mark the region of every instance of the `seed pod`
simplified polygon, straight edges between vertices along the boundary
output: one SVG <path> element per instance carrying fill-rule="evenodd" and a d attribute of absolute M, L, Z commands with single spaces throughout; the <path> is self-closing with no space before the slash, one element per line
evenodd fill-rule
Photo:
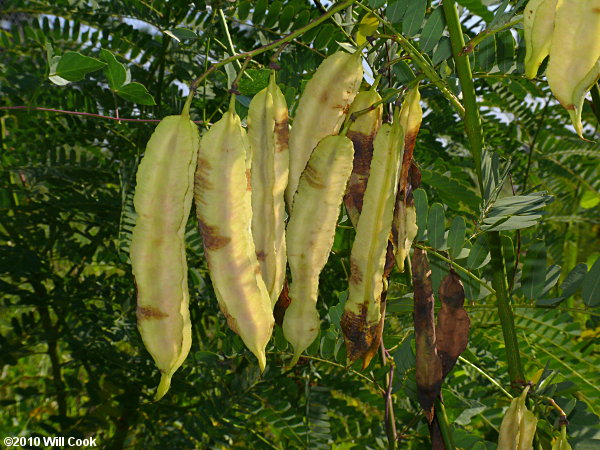
<path fill-rule="evenodd" d="M 300 178 L 315 147 L 324 137 L 337 134 L 342 124 L 349 107 L 357 93 L 363 76 L 362 62 L 360 52 L 350 54 L 340 51 L 331 55 L 324 60 L 308 82 L 300 99 L 289 140 L 290 163 L 289 180 L 285 195 L 288 208 L 288 212 L 292 210 L 293 200 Z"/>
<path fill-rule="evenodd" d="M 394 215 L 393 230 L 393 240 L 396 251 L 396 263 L 400 272 L 404 272 L 404 262 L 409 252 L 413 241 L 417 234 L 418 230 L 416 223 L 416 212 L 412 195 L 412 190 L 420 184 L 415 180 L 409 185 L 409 176 L 412 165 L 415 144 L 422 120 L 422 110 L 420 104 L 420 94 L 417 86 L 407 93 L 403 103 L 400 115 L 400 120 L 404 130 L 404 151 L 402 157 L 402 165 Z"/>
<path fill-rule="evenodd" d="M 414 326 L 416 354 L 416 372 L 417 396 L 430 424 L 434 417 L 434 401 L 441 391 L 442 377 L 442 365 L 437 353 L 436 344 L 436 335 L 434 321 L 434 300 L 431 281 L 431 275 L 426 252 L 419 248 L 415 248 L 412 260 L 412 273 L 414 293 Z"/>
<path fill-rule="evenodd" d="M 258 359 L 261 371 L 265 369 L 266 361 L 265 348 L 270 338 L 274 322 L 269 294 L 262 277 L 251 233 L 252 214 L 249 163 L 249 142 L 235 109 L 235 98 L 232 97 L 230 108 L 219 121 L 214 124 L 201 140 L 195 182 L 194 194 L 199 225 L 212 282 L 220 308 L 226 317 L 229 327 L 241 337 L 245 344 Z"/>
<path fill-rule="evenodd" d="M 364 195 L 369 175 L 369 170 L 373 153 L 373 142 L 382 122 L 383 105 L 379 104 L 372 110 L 357 117 L 350 126 L 346 136 L 352 140 L 355 153 L 353 167 L 344 201 L 348 215 L 354 227 L 358 225 L 358 218 L 362 209 Z M 349 115 L 370 107 L 381 100 L 380 95 L 372 89 L 367 91 L 361 91 L 355 98 L 349 110 Z"/>
<path fill-rule="evenodd" d="M 344 332 L 348 356 L 348 360 L 352 362 L 362 357 L 373 344 L 381 317 L 380 306 L 380 299 L 383 287 L 383 275 L 387 245 L 392 223 L 401 156 L 404 139 L 403 130 L 397 115 L 394 124 L 383 124 L 375 138 L 373 156 L 361 214 L 358 220 L 355 240 L 352 248 L 350 262 L 349 293 L 341 323 Z"/>
<path fill-rule="evenodd" d="M 537 419 L 533 413 L 527 409 L 525 402 L 529 387 L 528 385 L 519 397 L 513 399 L 505 415 L 501 424 L 497 450 L 528 450 L 533 449 L 533 441 L 537 424 Z"/>
<path fill-rule="evenodd" d="M 312 343 L 319 333 L 320 321 L 316 306 L 318 294 L 319 275 L 326 263 L 334 240 L 335 230 L 343 196 L 352 168 L 353 150 L 352 141 L 344 136 L 328 136 L 317 145 L 300 180 L 294 206 L 287 229 L 287 251 L 292 280 L 289 291 L 290 304 L 284 316 L 283 325 L 284 337 L 294 346 L 294 357 L 291 364 L 295 364 L 304 350 Z"/>
<path fill-rule="evenodd" d="M 581 137 L 583 132 L 581 118 L 583 103 L 586 94 L 594 84 L 600 75 L 600 9 L 600 0 L 563 0 L 557 7 L 556 14 L 554 32 L 550 50 L 550 58 L 546 73 L 550 88 L 556 98 L 568 111 L 577 134 Z"/>
<path fill-rule="evenodd" d="M 274 306 L 282 289 L 286 271 L 285 216 L 284 192 L 287 184 L 289 165 L 288 140 L 289 129 L 288 124 L 288 112 L 284 96 L 276 83 L 274 73 L 270 77 L 269 86 L 256 94 L 250 104 L 247 118 L 248 136 L 252 150 L 252 167 L 251 176 L 252 198 L 252 231 L 257 257 L 260 263 L 262 276 L 270 295 L 272 305 Z"/>
<path fill-rule="evenodd" d="M 134 204 L 137 214 L 136 224 L 133 233 L 130 252 L 131 265 L 137 288 L 137 313 L 138 327 L 144 343 L 161 373 L 161 379 L 154 400 L 159 400 L 168 391 L 173 373 L 181 366 L 191 348 L 191 326 L 189 312 L 189 298 L 184 234 L 191 207 L 195 167 L 200 138 L 197 127 L 189 118 L 189 103 L 185 104 L 182 114 L 164 118 L 157 126 L 147 145 L 145 154 L 138 168 Z"/>
<path fill-rule="evenodd" d="M 438 313 L 438 320 L 436 330 L 436 348 L 442 364 L 443 378 L 451 371 L 459 356 L 467 348 L 470 325 L 470 320 L 467 313 L 464 308 L 465 292 L 461 281 L 458 275 L 451 269 L 450 273 L 443 279 L 439 289 L 439 297 L 441 301 L 441 307 Z"/>
<path fill-rule="evenodd" d="M 572 450 L 572 448 L 567 439 L 567 428 L 564 424 L 561 428 L 561 432 L 560 436 L 553 441 L 552 448 L 551 450 Z"/>
<path fill-rule="evenodd" d="M 555 11 L 562 0 L 530 0 L 524 10 L 523 20 L 524 34 L 526 47 L 525 64 L 525 75 L 529 78 L 535 78 L 539 67 L 549 53 L 554 29 Z"/>

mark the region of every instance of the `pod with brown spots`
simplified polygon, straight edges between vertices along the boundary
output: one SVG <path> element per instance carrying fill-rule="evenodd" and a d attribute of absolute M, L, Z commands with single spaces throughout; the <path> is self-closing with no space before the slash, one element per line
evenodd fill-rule
<path fill-rule="evenodd" d="M 235 112 L 235 98 L 232 97 L 229 110 L 219 119 L 201 139 L 195 182 L 194 196 L 199 225 L 202 236 L 211 279 L 219 305 L 231 329 L 239 335 L 258 360 L 261 371 L 266 367 L 265 348 L 271 336 L 274 322 L 269 293 L 263 280 L 251 233 L 252 213 L 251 203 L 250 168 L 251 163 L 250 148 L 246 132 L 242 127 L 239 116 Z"/>
<path fill-rule="evenodd" d="M 248 136 L 252 151 L 251 185 L 252 189 L 252 231 L 257 257 L 260 263 L 262 276 L 270 295 L 273 307 L 282 291 L 286 271 L 285 214 L 284 192 L 287 185 L 289 166 L 288 137 L 289 132 L 288 121 L 288 112 L 285 99 L 275 80 L 275 74 L 272 73 L 267 87 L 254 96 L 250 104 L 248 114 Z"/>
<path fill-rule="evenodd" d="M 191 345 L 191 330 L 184 234 L 191 207 L 195 166 L 200 139 L 197 127 L 189 118 L 189 99 L 181 115 L 167 117 L 160 122 L 147 144 L 146 151 L 137 171 L 137 182 L 134 199 L 137 218 L 132 238 L 130 257 L 137 288 L 137 310 L 138 328 L 145 345 L 161 372 L 161 379 L 155 397 L 157 401 L 169 390 L 172 374 L 183 364 Z"/>
<path fill-rule="evenodd" d="M 352 247 L 350 262 L 349 293 L 341 323 L 345 338 L 348 358 L 351 362 L 364 356 L 377 337 L 377 330 L 381 319 L 380 300 L 383 288 L 383 277 L 388 240 L 391 230 L 401 157 L 404 139 L 404 133 L 397 113 L 394 124 L 383 124 L 375 138 L 373 156 L 370 167 L 369 179 L 366 187 L 361 215 L 359 216 L 355 240 Z"/>
<path fill-rule="evenodd" d="M 373 142 L 382 122 L 383 105 L 372 106 L 381 101 L 381 97 L 374 88 L 370 90 L 359 92 L 352 104 L 348 113 L 352 120 L 352 113 L 373 107 L 373 109 L 360 115 L 353 120 L 346 134 L 353 142 L 355 155 L 353 165 L 353 170 L 349 180 L 347 190 L 344 201 L 348 215 L 354 227 L 357 226 L 360 213 L 362 211 L 363 199 L 369 175 L 369 170 L 373 154 Z"/>
<path fill-rule="evenodd" d="M 292 280 L 289 291 L 290 304 L 286 311 L 283 322 L 284 336 L 294 347 L 294 355 L 291 365 L 295 364 L 304 350 L 313 342 L 319 333 L 320 321 L 316 305 L 318 295 L 319 275 L 326 263 L 333 244 L 337 223 L 344 192 L 352 169 L 353 149 L 352 141 L 344 136 L 328 136 L 317 145 L 300 180 L 286 234 L 288 258 Z"/>
<path fill-rule="evenodd" d="M 404 272 L 404 263 L 409 252 L 413 241 L 417 234 L 418 230 L 416 223 L 416 211 L 412 194 L 413 188 L 419 185 L 413 177 L 409 177 L 413 163 L 413 154 L 422 119 L 422 110 L 420 104 L 420 94 L 417 85 L 407 93 L 401 109 L 400 118 L 404 131 L 404 150 L 402 158 L 402 164 L 393 222 L 394 236 L 394 245 L 396 249 L 396 263 L 400 272 Z M 409 183 L 409 178 L 411 178 L 413 183 Z"/>
<path fill-rule="evenodd" d="M 293 207 L 293 198 L 298 188 L 299 180 L 316 145 L 324 138 L 338 133 L 348 110 L 358 91 L 363 75 L 361 53 L 358 51 L 353 54 L 340 51 L 331 55 L 324 60 L 308 82 L 300 99 L 290 135 L 289 145 L 290 157 L 290 168 L 288 185 L 285 194 L 289 212 Z"/>

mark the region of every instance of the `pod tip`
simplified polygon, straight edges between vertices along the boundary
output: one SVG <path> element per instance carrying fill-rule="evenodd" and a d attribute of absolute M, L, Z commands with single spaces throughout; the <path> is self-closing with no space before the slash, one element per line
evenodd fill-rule
<path fill-rule="evenodd" d="M 255 356 L 257 357 L 260 369 L 260 372 L 263 373 L 266 367 L 266 356 L 264 351 L 260 351 L 262 352 L 257 352 Z"/>
<path fill-rule="evenodd" d="M 154 401 L 159 401 L 168 391 L 170 387 L 172 374 L 161 373 L 161 379 L 154 398 Z"/>
<path fill-rule="evenodd" d="M 302 352 L 300 352 L 296 351 L 294 354 L 292 359 L 289 365 L 289 368 L 291 368 L 295 366 L 299 360 L 300 357 Z"/>
<path fill-rule="evenodd" d="M 571 120 L 576 132 L 580 138 L 585 140 L 587 140 L 583 138 L 583 128 L 581 120 L 581 111 L 577 109 L 568 109 L 568 112 L 570 116 Z"/>

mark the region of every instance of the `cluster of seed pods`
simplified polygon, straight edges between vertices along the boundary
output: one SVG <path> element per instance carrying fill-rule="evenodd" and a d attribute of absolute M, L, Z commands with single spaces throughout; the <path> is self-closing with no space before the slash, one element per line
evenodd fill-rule
<path fill-rule="evenodd" d="M 581 117 L 585 96 L 600 77 L 600 13 L 600 0 L 530 0 L 524 11 L 524 31 L 526 46 L 525 73 L 528 78 L 534 78 L 545 57 L 549 57 L 546 73 L 549 86 L 555 97 L 568 112 L 575 130 L 579 136 L 583 138 L 583 129 Z"/>
<path fill-rule="evenodd" d="M 402 111 L 397 111 L 392 122 L 382 125 L 382 100 L 374 88 L 358 93 L 364 75 L 360 53 L 337 52 L 325 59 L 305 87 L 290 132 L 287 105 L 273 73 L 266 88 L 254 96 L 249 107 L 246 130 L 235 110 L 235 94 L 226 113 L 200 138 L 196 125 L 189 118 L 189 100 L 180 116 L 166 117 L 153 133 L 138 171 L 135 203 L 138 219 L 134 232 L 131 259 L 138 290 L 138 325 L 146 346 L 163 375 L 155 398 L 165 395 L 172 376 L 190 351 L 191 339 L 184 233 L 193 197 L 208 267 L 216 298 L 230 328 L 238 334 L 257 359 L 261 371 L 266 367 L 266 350 L 274 325 L 273 310 L 286 284 L 286 266 L 290 273 L 285 314 L 282 321 L 284 335 L 294 348 L 293 365 L 319 334 L 320 322 L 317 306 L 320 274 L 332 248 L 342 201 L 357 231 L 351 257 L 350 293 L 342 323 L 351 362 L 360 357 L 370 360 L 381 336 L 383 320 L 380 305 L 389 272 L 384 273 L 397 207 L 396 193 L 401 186 L 406 121 Z M 403 250 L 413 240 L 403 233 Z"/>

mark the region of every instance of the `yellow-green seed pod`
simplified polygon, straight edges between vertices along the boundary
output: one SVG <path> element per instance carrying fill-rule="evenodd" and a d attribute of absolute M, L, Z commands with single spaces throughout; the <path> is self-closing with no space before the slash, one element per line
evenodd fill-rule
<path fill-rule="evenodd" d="M 539 67 L 549 53 L 554 29 L 555 11 L 563 0 L 530 0 L 524 10 L 523 21 L 524 33 L 526 48 L 526 52 L 524 64 L 525 68 L 525 75 L 529 78 L 535 78 Z"/>
<path fill-rule="evenodd" d="M 364 197 L 362 211 L 358 220 L 355 240 L 351 251 L 350 264 L 349 293 L 341 323 L 345 336 L 348 358 L 352 362 L 364 355 L 372 345 L 381 318 L 380 307 L 380 299 L 383 287 L 383 276 L 388 239 L 391 231 L 404 138 L 403 130 L 397 113 L 394 124 L 383 124 L 374 140 L 374 148 L 369 177 Z"/>
<path fill-rule="evenodd" d="M 402 202 L 397 203 L 394 221 L 394 223 L 397 230 L 396 251 L 396 264 L 400 272 L 404 272 L 404 264 L 414 240 L 418 233 L 418 229 L 416 221 L 416 210 L 414 203 L 411 205 L 406 205 Z"/>
<path fill-rule="evenodd" d="M 529 450 L 533 449 L 533 441 L 537 424 L 537 419 L 533 413 L 527 409 L 525 403 L 527 394 L 529 390 L 529 386 L 527 386 L 519 397 L 513 399 L 505 415 L 501 424 L 497 450 Z"/>
<path fill-rule="evenodd" d="M 300 178 L 315 147 L 324 137 L 338 133 L 348 110 L 358 91 L 363 75 L 362 61 L 360 52 L 350 54 L 340 51 L 331 55 L 324 60 L 308 82 L 300 99 L 289 140 L 290 163 L 289 179 L 286 191 L 286 200 L 290 213 L 293 206 L 293 198 L 296 192 Z"/>
<path fill-rule="evenodd" d="M 276 304 L 284 283 L 286 266 L 285 227 L 285 211 L 284 192 L 287 185 L 289 166 L 288 137 L 289 133 L 288 120 L 288 112 L 285 99 L 275 80 L 274 72 L 267 87 L 254 96 L 249 107 L 247 122 L 248 126 L 248 136 L 252 150 L 252 164 L 251 177 L 253 217 L 252 222 L 252 231 L 257 257 L 260 263 L 262 276 L 270 295 L 272 307 Z"/>
<path fill-rule="evenodd" d="M 352 168 L 353 150 L 352 141 L 344 136 L 328 136 L 317 145 L 300 180 L 287 230 L 287 251 L 292 280 L 289 291 L 291 302 L 285 313 L 283 327 L 284 336 L 294 347 L 293 365 L 297 362 L 303 351 L 312 343 L 319 333 L 320 321 L 316 305 L 318 294 L 319 275 L 326 263 L 333 244 L 336 226 L 343 196 Z"/>
<path fill-rule="evenodd" d="M 399 181 L 399 193 L 397 197 L 393 223 L 394 233 L 394 245 L 396 252 L 396 263 L 400 272 L 404 272 L 404 263 L 409 252 L 413 241 L 417 234 L 418 230 L 416 223 L 416 213 L 411 187 L 408 182 L 410 168 L 412 163 L 415 144 L 422 120 L 422 109 L 420 105 L 420 94 L 417 85 L 407 93 L 402 105 L 400 116 L 400 122 L 404 131 L 404 147 L 401 171 Z"/>
<path fill-rule="evenodd" d="M 270 338 L 274 323 L 269 294 L 262 277 L 251 233 L 252 218 L 249 161 L 250 148 L 246 132 L 242 127 L 239 116 L 235 112 L 235 98 L 231 99 L 230 108 L 219 121 L 214 124 L 201 140 L 196 173 L 194 193 L 197 215 L 212 283 L 220 308 L 226 317 L 229 327 L 241 337 L 245 344 L 256 355 L 262 372 L 266 365 L 265 348 Z"/>
<path fill-rule="evenodd" d="M 566 425 L 562 425 L 561 428 L 561 433 L 559 437 L 554 440 L 553 441 L 551 450 L 572 450 L 572 448 L 568 441 L 567 436 L 567 429 Z"/>
<path fill-rule="evenodd" d="M 168 391 L 173 373 L 181 366 L 191 348 L 191 326 L 189 312 L 189 297 L 184 234 L 191 207 L 195 168 L 200 139 L 197 127 L 189 118 L 189 100 L 181 115 L 165 117 L 159 124 L 148 142 L 144 156 L 138 168 L 134 202 L 137 218 L 132 238 L 130 257 L 137 288 L 137 313 L 138 327 L 144 343 L 161 373 L 161 380 L 155 396 L 157 401 Z"/>
<path fill-rule="evenodd" d="M 346 194 L 344 198 L 345 206 L 352 224 L 356 228 L 363 203 L 363 199 L 369 175 L 369 169 L 373 153 L 373 142 L 382 122 L 383 105 L 381 103 L 372 110 L 358 116 L 350 126 L 346 134 L 353 142 L 355 155 L 353 165 L 353 170 L 349 180 Z M 362 91 L 355 97 L 348 114 L 366 109 L 381 101 L 381 97 L 376 90 L 372 89 L 367 91 Z"/>
<path fill-rule="evenodd" d="M 556 11 L 554 32 L 550 52 L 550 57 L 546 73 L 550 88 L 556 98 L 568 111 L 577 134 L 583 138 L 583 130 L 581 120 L 584 97 L 598 79 L 600 72 L 600 0 L 562 0 Z"/>

